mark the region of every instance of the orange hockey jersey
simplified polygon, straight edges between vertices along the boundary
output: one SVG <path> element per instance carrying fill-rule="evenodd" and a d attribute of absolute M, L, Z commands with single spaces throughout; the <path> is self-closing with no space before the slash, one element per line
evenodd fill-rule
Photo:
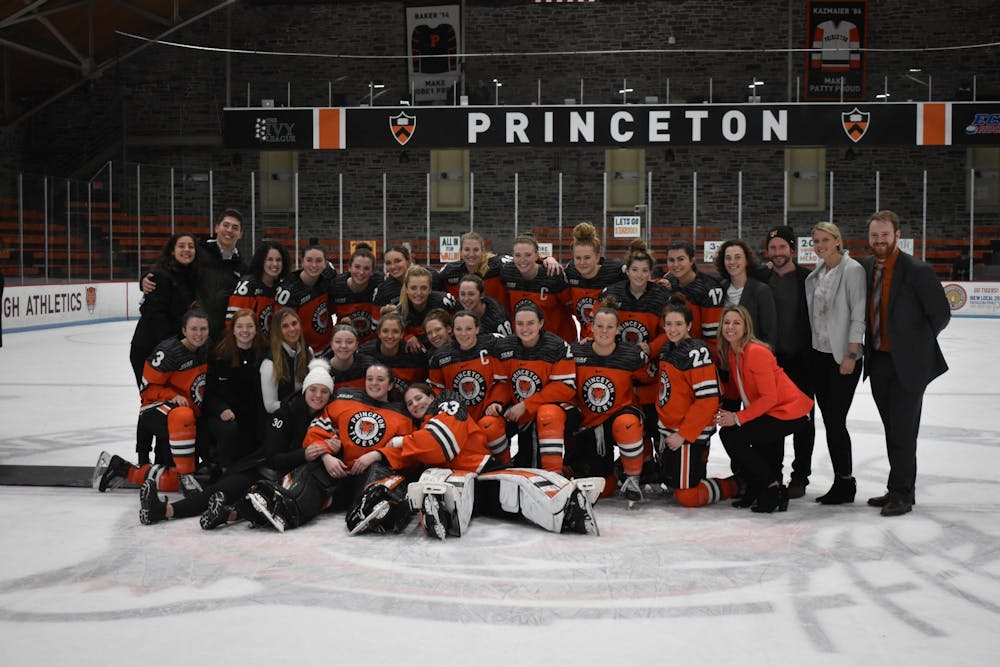
<path fill-rule="evenodd" d="M 454 470 L 480 472 L 490 460 L 491 454 L 486 444 L 487 440 L 486 434 L 470 416 L 459 396 L 453 392 L 445 391 L 431 403 L 419 429 L 404 437 L 401 447 L 385 447 L 381 451 L 390 467 L 398 471 L 419 466 L 447 467 Z"/>
<path fill-rule="evenodd" d="M 140 389 L 140 394 L 143 410 L 171 401 L 178 395 L 185 397 L 196 416 L 200 415 L 207 378 L 209 345 L 205 345 L 194 351 L 189 350 L 178 338 L 171 338 L 163 341 L 156 347 L 145 363 Z"/>
<path fill-rule="evenodd" d="M 656 383 L 656 377 L 648 356 L 638 347 L 630 343 L 618 343 L 612 354 L 603 357 L 594 351 L 592 342 L 571 345 L 573 357 L 576 365 L 577 404 L 583 415 L 583 426 L 589 428 L 599 425 L 625 407 L 637 405 L 634 385 L 650 385 Z"/>
<path fill-rule="evenodd" d="M 497 399 L 498 389 L 495 373 L 502 373 L 499 360 L 496 355 L 496 349 L 499 339 L 490 334 L 480 334 L 475 345 L 470 350 L 462 350 L 457 343 L 452 342 L 433 352 L 430 357 L 428 381 L 438 391 L 451 390 L 460 398 L 474 420 L 481 419 L 486 408 L 490 403 L 504 401 Z"/>
<path fill-rule="evenodd" d="M 288 275 L 277 290 L 275 298 L 278 307 L 289 307 L 295 310 L 301 319 L 303 336 L 306 343 L 316 356 L 329 347 L 331 336 L 331 315 L 329 309 L 329 295 L 330 287 L 335 276 L 332 269 L 326 269 L 311 288 L 301 281 L 301 270 Z"/>
<path fill-rule="evenodd" d="M 535 419 L 539 406 L 548 403 L 559 403 L 573 400 L 575 393 L 575 369 L 569 345 L 555 334 L 543 330 L 539 340 L 532 348 L 525 347 L 516 335 L 507 337 L 497 343 L 497 355 L 501 363 L 500 372 L 496 377 L 499 384 L 496 394 L 497 400 L 506 404 L 522 401 L 527 409 L 518 424 L 523 425 Z"/>
<path fill-rule="evenodd" d="M 506 292 L 508 311 L 513 319 L 516 315 L 517 307 L 524 301 L 532 302 L 540 308 L 544 316 L 546 328 L 568 343 L 577 340 L 577 331 L 569 306 L 570 295 L 565 277 L 562 273 L 552 276 L 547 276 L 545 266 L 540 263 L 537 275 L 532 279 L 525 279 L 512 261 L 504 264 L 501 270 L 501 276 Z"/>
<path fill-rule="evenodd" d="M 258 328 L 265 339 L 269 339 L 271 318 L 275 307 L 275 297 L 278 286 L 269 287 L 251 275 L 245 275 L 237 284 L 229 299 L 227 311 L 227 326 L 231 326 L 231 320 L 236 311 L 243 308 L 250 309 L 256 314 Z"/>
<path fill-rule="evenodd" d="M 592 338 L 592 312 L 597 306 L 603 290 L 611 285 L 627 279 L 623 271 L 624 263 L 620 260 L 602 258 L 600 267 L 597 274 L 592 278 L 586 278 L 581 275 L 572 261 L 567 265 L 565 272 L 567 282 L 569 286 L 569 304 L 580 325 L 580 338 Z"/>
<path fill-rule="evenodd" d="M 714 416 L 719 406 L 719 387 L 712 353 L 702 340 L 687 338 L 676 345 L 669 343 L 662 349 L 659 359 L 659 395 L 656 404 L 660 431 L 668 433 L 678 432 L 688 443 L 706 444 L 715 431 Z"/>
<path fill-rule="evenodd" d="M 336 391 L 334 398 L 311 423 L 303 442 L 303 448 L 313 444 L 326 444 L 326 440 L 334 434 L 338 435 L 343 448 L 339 455 L 346 465 L 351 466 L 355 460 L 368 451 L 381 450 L 393 436 L 409 434 L 413 429 L 412 420 L 399 404 L 376 401 L 360 389 L 348 388 Z"/>

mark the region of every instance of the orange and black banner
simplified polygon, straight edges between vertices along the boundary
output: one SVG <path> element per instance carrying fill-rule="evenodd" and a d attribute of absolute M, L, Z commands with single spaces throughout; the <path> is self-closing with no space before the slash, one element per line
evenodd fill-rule
<path fill-rule="evenodd" d="M 1000 145 L 1000 102 L 921 102 L 917 103 L 847 102 L 843 103 L 664 105 L 390 107 L 330 108 L 231 108 L 224 111 L 224 144 L 227 148 L 266 150 L 353 149 L 404 149 L 552 147 L 749 146 L 779 146 Z"/>
<path fill-rule="evenodd" d="M 816 101 L 834 100 L 853 101 L 864 101 L 866 94 L 866 52 L 868 36 L 867 15 L 867 0 L 808 0 L 807 7 L 806 45 L 807 46 L 805 99 Z"/>

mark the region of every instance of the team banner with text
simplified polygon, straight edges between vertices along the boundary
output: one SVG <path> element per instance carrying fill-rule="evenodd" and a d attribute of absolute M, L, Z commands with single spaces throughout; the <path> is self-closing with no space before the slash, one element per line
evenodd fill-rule
<path fill-rule="evenodd" d="M 806 35 L 808 52 L 806 66 L 806 81 L 805 100 L 829 100 L 860 101 L 865 99 L 867 30 L 867 0 L 809 0 L 807 7 L 807 24 Z"/>
<path fill-rule="evenodd" d="M 408 41 L 408 73 L 413 97 L 411 104 L 445 103 L 451 98 L 454 87 L 459 78 L 458 48 L 461 35 L 460 5 L 414 6 L 406 7 L 406 22 Z M 409 94 L 397 95 L 396 98 L 408 98 Z"/>
<path fill-rule="evenodd" d="M 224 115 L 224 143 L 227 148 L 267 150 L 332 149 L 410 149 L 596 146 L 628 148 L 650 146 L 779 146 L 1000 145 L 1000 102 L 930 103 L 762 104 L 712 105 L 641 105 L 493 107 L 394 107 L 319 109 L 226 109 Z"/>

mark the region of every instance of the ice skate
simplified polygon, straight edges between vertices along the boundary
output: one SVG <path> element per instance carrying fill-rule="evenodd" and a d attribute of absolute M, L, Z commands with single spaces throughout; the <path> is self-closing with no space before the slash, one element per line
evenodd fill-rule
<path fill-rule="evenodd" d="M 350 535 L 357 535 L 377 527 L 379 522 L 388 515 L 390 508 L 390 503 L 384 486 L 378 485 L 372 489 L 366 490 L 359 503 L 348 515 L 346 519 Z M 378 532 L 385 532 L 384 528 Z"/>
<path fill-rule="evenodd" d="M 195 495 L 202 492 L 203 488 L 200 483 L 193 474 L 179 474 L 179 483 L 180 489 L 185 498 Z"/>
<path fill-rule="evenodd" d="M 274 528 L 280 532 L 284 532 L 286 523 L 284 518 L 276 514 L 264 496 L 257 492 L 247 493 L 247 499 L 255 510 L 270 523 Z"/>
<path fill-rule="evenodd" d="M 421 506 L 421 510 L 420 519 L 426 533 L 429 537 L 434 537 L 440 540 L 445 540 L 447 535 L 447 516 L 443 511 L 440 494 L 431 493 L 425 493 Z"/>
<path fill-rule="evenodd" d="M 111 489 L 123 487 L 127 481 L 127 475 L 132 466 L 129 462 L 117 455 L 111 455 L 104 450 L 100 455 L 93 474 L 92 486 L 101 492 Z"/>
<path fill-rule="evenodd" d="M 638 476 L 629 476 L 623 482 L 619 491 L 620 495 L 628 501 L 628 509 L 635 509 L 638 503 L 643 500 L 643 494 Z"/>
<path fill-rule="evenodd" d="M 230 514 L 233 509 L 225 504 L 225 494 L 221 491 L 217 491 L 210 496 L 208 503 L 208 507 L 202 514 L 199 520 L 202 529 L 206 530 L 210 530 L 226 524 Z"/>
<path fill-rule="evenodd" d="M 140 487 L 139 497 L 140 501 L 139 519 L 141 524 L 146 525 L 151 525 L 166 519 L 166 514 L 167 502 L 165 498 L 161 498 L 158 494 L 157 483 L 155 479 L 146 479 Z"/>
<path fill-rule="evenodd" d="M 593 506 L 588 491 L 582 490 L 578 487 L 573 490 L 564 509 L 564 517 L 560 533 L 572 532 L 582 534 L 600 535 L 599 528 L 593 513 Z"/>

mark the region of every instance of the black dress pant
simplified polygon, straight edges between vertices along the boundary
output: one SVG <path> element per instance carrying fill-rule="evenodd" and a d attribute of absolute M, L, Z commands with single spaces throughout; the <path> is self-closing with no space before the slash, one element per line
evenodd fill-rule
<path fill-rule="evenodd" d="M 791 479 L 806 482 L 811 474 L 811 463 L 815 440 L 814 409 L 809 412 L 810 419 L 806 425 L 793 434 L 793 456 Z M 810 398 L 814 398 L 814 375 L 812 365 L 812 348 L 807 348 L 793 355 L 779 355 L 777 359 L 778 363 L 788 376 L 799 389 Z"/>
<path fill-rule="evenodd" d="M 869 360 L 869 372 L 873 398 L 878 409 L 885 431 L 887 453 L 890 467 L 887 489 L 891 493 L 896 493 L 913 500 L 917 467 L 916 457 L 917 441 L 925 386 L 911 387 L 904 385 L 897 376 L 890 353 L 873 352 Z"/>
<path fill-rule="evenodd" d="M 761 489 L 776 481 L 782 481 L 781 470 L 784 447 L 784 438 L 802 428 L 810 421 L 808 416 L 792 420 L 782 420 L 766 414 L 739 426 L 725 427 L 719 430 L 720 438 L 733 464 L 733 469 L 739 471 L 755 489 Z"/>
<path fill-rule="evenodd" d="M 852 373 L 848 375 L 841 374 L 839 365 L 832 354 L 813 350 L 812 371 L 814 375 L 813 385 L 815 390 L 816 402 L 822 414 L 833 471 L 838 476 L 847 477 L 852 475 L 853 468 L 852 455 L 852 441 L 846 425 L 846 421 L 862 371 L 862 361 L 858 360 Z"/>

